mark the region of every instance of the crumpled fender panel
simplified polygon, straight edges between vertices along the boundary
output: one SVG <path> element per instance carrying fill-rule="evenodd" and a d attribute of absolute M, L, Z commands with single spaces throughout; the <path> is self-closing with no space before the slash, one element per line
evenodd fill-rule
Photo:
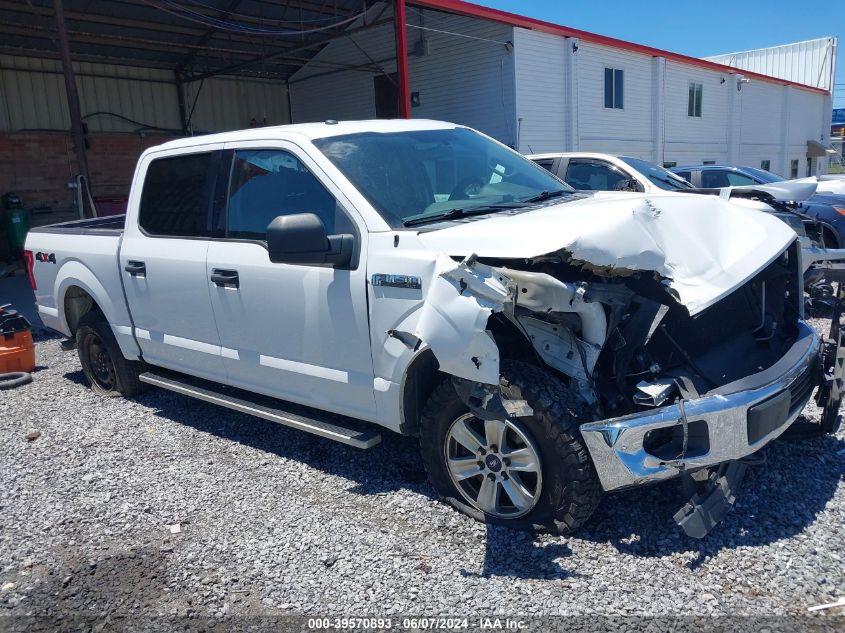
<path fill-rule="evenodd" d="M 472 271 L 465 260 L 459 264 L 443 254 L 437 260 L 434 275 L 414 334 L 429 346 L 437 359 L 441 370 L 448 374 L 469 380 L 489 384 L 499 384 L 499 349 L 487 329 L 487 321 L 492 313 L 502 311 L 510 293 L 503 278 L 494 275 L 489 266 Z"/>
<path fill-rule="evenodd" d="M 559 357 L 564 349 L 564 339 L 556 340 L 556 334 L 544 338 L 534 334 L 531 341 L 526 340 L 550 365 L 582 380 L 591 371 L 606 336 L 607 323 L 603 308 L 600 304 L 584 301 L 584 288 L 564 283 L 546 274 L 491 267 L 477 262 L 473 255 L 458 263 L 442 254 L 436 261 L 434 276 L 413 335 L 431 348 L 443 372 L 476 383 L 499 385 L 499 349 L 486 326 L 492 313 L 503 312 L 512 316 L 517 298 L 520 306 L 542 313 L 561 312 L 579 314 L 586 341 L 571 339 L 571 345 L 582 346 L 587 367 L 569 364 Z M 522 321 L 523 332 L 530 328 L 529 321 Z M 581 364 L 580 354 L 575 354 L 576 346 L 572 352 Z"/>

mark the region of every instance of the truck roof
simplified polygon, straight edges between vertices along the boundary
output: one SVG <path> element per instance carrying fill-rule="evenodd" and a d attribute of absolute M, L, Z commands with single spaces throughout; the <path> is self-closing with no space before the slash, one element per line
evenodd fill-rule
<path fill-rule="evenodd" d="M 625 157 L 623 156 L 600 152 L 575 151 L 573 152 L 552 152 L 529 154 L 525 156 L 532 160 L 538 160 L 556 158 L 590 158 L 605 159 L 609 158 L 614 159 L 620 159 Z"/>
<path fill-rule="evenodd" d="M 170 150 L 214 143 L 273 139 L 282 140 L 296 138 L 309 140 L 349 134 L 369 132 L 384 133 L 403 131 L 446 129 L 458 127 L 456 124 L 439 121 L 422 119 L 400 119 L 345 121 L 329 121 L 253 128 L 177 139 L 152 147 L 149 151 Z"/>

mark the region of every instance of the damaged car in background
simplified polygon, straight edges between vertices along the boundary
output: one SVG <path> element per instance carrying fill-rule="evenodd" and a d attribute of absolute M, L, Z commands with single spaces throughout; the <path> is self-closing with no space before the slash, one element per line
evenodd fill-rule
<path fill-rule="evenodd" d="M 719 198 L 654 192 L 600 198 L 578 192 L 519 154 L 478 132 L 449 123 L 417 120 L 336 122 L 264 128 L 175 141 L 147 150 L 138 163 L 126 219 L 80 222 L 33 229 L 27 241 L 31 277 L 43 321 L 74 341 L 85 373 L 97 393 L 131 395 L 152 384 L 364 449 L 379 443 L 378 427 L 419 438 L 423 463 L 434 487 L 450 504 L 478 520 L 571 533 L 589 520 L 603 493 L 683 477 L 696 493 L 674 516 L 688 534 L 701 538 L 730 510 L 747 465 L 759 460 L 755 454 L 794 424 L 813 392 L 824 412 L 818 432 L 834 432 L 838 425 L 843 356 L 837 327 L 824 342 L 803 319 L 803 255 L 795 232 L 782 221 Z M 197 217 L 188 219 L 190 195 L 197 196 Z M 51 253 L 53 264 L 31 256 L 32 251 Z"/>

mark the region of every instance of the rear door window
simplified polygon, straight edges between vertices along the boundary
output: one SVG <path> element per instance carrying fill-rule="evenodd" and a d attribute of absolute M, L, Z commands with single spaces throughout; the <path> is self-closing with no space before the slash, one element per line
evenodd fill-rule
<path fill-rule="evenodd" d="M 536 159 L 534 162 L 548 171 L 554 174 L 554 168 L 555 158 L 547 158 L 545 159 Z"/>
<path fill-rule="evenodd" d="M 701 182 L 702 188 L 719 188 L 732 186 L 729 181 L 727 172 L 723 170 L 713 169 L 708 169 L 701 172 Z"/>
<path fill-rule="evenodd" d="M 730 172 L 726 175 L 731 186 L 746 186 L 756 184 L 754 179 L 744 174 L 736 172 Z"/>
<path fill-rule="evenodd" d="M 569 161 L 564 180 L 576 190 L 611 191 L 618 190 L 626 186 L 631 177 L 617 168 L 603 161 L 597 160 L 587 160 L 573 159 Z"/>
<path fill-rule="evenodd" d="M 139 215 L 139 227 L 150 236 L 173 237 L 211 237 L 211 226 L 210 191 L 213 185 L 214 175 L 211 168 L 213 153 L 208 152 L 156 159 L 148 166 L 143 187 Z"/>

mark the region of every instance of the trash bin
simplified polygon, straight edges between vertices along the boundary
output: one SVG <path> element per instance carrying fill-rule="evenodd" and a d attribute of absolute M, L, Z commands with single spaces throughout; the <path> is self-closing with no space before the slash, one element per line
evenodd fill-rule
<path fill-rule="evenodd" d="M 3 198 L 3 205 L 5 209 L 5 215 L 3 224 L 10 250 L 13 256 L 18 256 L 23 253 L 26 236 L 30 225 L 28 210 L 24 209 L 21 201 L 19 197 L 11 193 L 7 193 Z"/>

